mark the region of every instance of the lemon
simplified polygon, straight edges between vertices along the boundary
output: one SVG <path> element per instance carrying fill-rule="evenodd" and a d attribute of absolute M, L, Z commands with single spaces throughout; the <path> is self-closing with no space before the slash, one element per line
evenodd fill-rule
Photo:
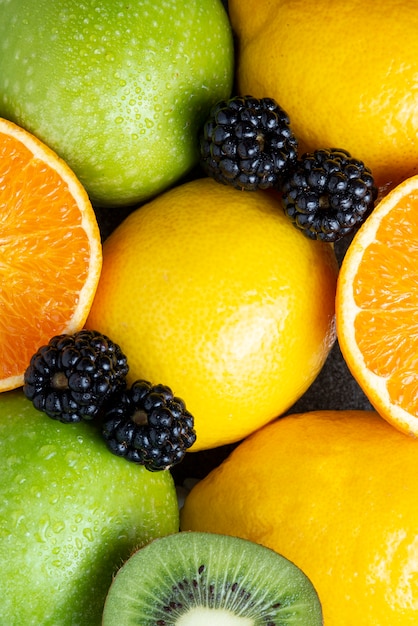
<path fill-rule="evenodd" d="M 237 43 L 237 87 L 240 93 L 261 97 L 268 96 L 276 99 L 289 115 L 292 129 L 298 138 L 301 152 L 322 148 L 344 148 L 370 168 L 382 193 L 417 172 L 418 154 L 418 125 L 416 87 L 418 68 L 418 4 L 413 0 L 383 0 L 377 3 L 360 0 L 340 0 L 331 3 L 325 0 L 229 0 L 229 12 Z"/>
<path fill-rule="evenodd" d="M 228 459 L 195 486 L 190 493 L 181 512 L 181 529 L 228 534 L 255 541 L 277 551 L 296 564 L 307 574 L 319 594 L 326 626 L 416 626 L 418 606 L 418 543 L 416 530 L 418 514 L 417 484 L 418 478 L 418 442 L 400 433 L 373 411 L 319 411 L 286 416 L 264 427 L 237 446 Z"/>
<path fill-rule="evenodd" d="M 285 411 L 303 394 L 317 376 L 335 339 L 334 320 L 336 283 L 338 266 L 332 245 L 306 239 L 285 217 L 277 193 L 263 192 L 242 193 L 206 178 L 193 181 L 174 188 L 130 214 L 103 244 L 103 270 L 86 325 L 110 336 L 125 352 L 130 367 L 129 380 L 144 378 L 155 384 L 166 384 L 183 400 L 195 419 L 197 441 L 192 450 L 207 449 L 239 440 Z"/>

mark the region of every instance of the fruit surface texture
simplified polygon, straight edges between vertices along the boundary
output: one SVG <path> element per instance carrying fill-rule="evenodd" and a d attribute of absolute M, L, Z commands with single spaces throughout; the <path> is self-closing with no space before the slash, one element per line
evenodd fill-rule
<path fill-rule="evenodd" d="M 144 378 L 152 382 L 162 381 L 184 400 L 194 418 L 197 438 L 193 451 L 237 441 L 283 412 L 308 388 L 322 367 L 335 338 L 334 327 L 335 288 L 338 268 L 333 248 L 328 244 L 309 240 L 296 230 L 283 213 L 276 194 L 262 191 L 241 192 L 207 179 L 200 179 L 175 188 L 132 213 L 104 243 L 104 264 L 100 282 L 87 322 L 89 328 L 99 327 L 119 344 L 127 356 L 130 367 L 128 379 Z"/>
<path fill-rule="evenodd" d="M 279 624 L 283 626 L 322 626 L 322 612 L 317 594 L 310 581 L 298 567 L 272 550 L 240 538 L 209 533 L 183 532 L 157 539 L 135 553 L 118 572 L 111 586 L 106 600 L 102 626 L 132 626 L 137 623 L 143 626 L 167 625 L 197 626 L 254 626 L 258 624 Z"/>
<path fill-rule="evenodd" d="M 102 262 L 102 250 L 97 220 L 88 196 L 73 172 L 54 152 L 28 132 L 6 120 L 0 118 L 0 384 L 0 392 L 23 385 L 23 374 L 33 353 L 56 333 L 78 331 L 84 325 L 99 279 Z"/>
<path fill-rule="evenodd" d="M 418 298 L 417 289 L 418 273 L 416 264 L 418 224 L 418 175 L 401 183 L 383 199 L 360 229 L 350 245 L 343 261 L 337 287 L 337 328 L 341 350 L 352 373 L 372 403 L 383 417 L 400 430 L 413 436 L 418 437 L 418 390 L 417 367 L 418 361 L 416 345 Z"/>
<path fill-rule="evenodd" d="M 28 129 L 50 146 L 72 167 L 86 188 L 94 205 L 131 205 L 157 194 L 191 169 L 198 160 L 197 130 L 214 102 L 230 94 L 233 72 L 233 48 L 230 24 L 220 0 L 194 0 L 186 5 L 180 0 L 136 0 L 130 3 L 114 0 L 89 1 L 81 3 L 41 0 L 35 4 L 29 0 L 17 3 L 0 2 L 0 114 Z"/>
<path fill-rule="evenodd" d="M 404 626 L 416 624 L 418 589 L 418 550 L 416 530 L 418 511 L 416 488 L 418 477 L 418 442 L 395 430 L 374 411 L 320 411 L 283 417 L 261 429 L 241 443 L 224 462 L 193 488 L 181 513 L 181 529 L 230 534 L 255 541 L 274 549 L 300 567 L 310 579 L 318 592 L 326 626 L 371 626 Z"/>
<path fill-rule="evenodd" d="M 241 94 L 249 93 L 256 97 L 273 97 L 287 111 L 302 152 L 322 148 L 344 148 L 370 168 L 382 192 L 417 172 L 418 152 L 416 77 L 418 69 L 418 6 L 415 1 L 384 0 L 378 3 L 365 3 L 360 0 L 339 0 L 331 4 L 325 0 L 248 0 L 230 0 L 229 7 L 231 22 L 237 37 L 237 88 Z"/>
<path fill-rule="evenodd" d="M 65 626 L 99 626 L 106 594 L 116 571 L 135 549 L 157 537 L 175 532 L 178 528 L 178 505 L 172 477 L 168 472 L 153 473 L 115 457 L 107 449 L 99 434 L 88 423 L 61 424 L 36 411 L 20 390 L 1 393 L 0 402 L 0 559 L 3 568 L 0 579 L 1 623 L 10 626 L 26 625 Z"/>

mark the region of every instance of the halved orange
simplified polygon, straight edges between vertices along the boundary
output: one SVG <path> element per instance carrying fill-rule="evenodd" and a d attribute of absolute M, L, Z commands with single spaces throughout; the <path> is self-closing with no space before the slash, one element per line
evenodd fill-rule
<path fill-rule="evenodd" d="M 336 307 L 337 333 L 342 353 L 351 372 L 381 416 L 404 433 L 418 437 L 418 176 L 413 176 L 400 184 L 381 201 L 357 233 L 349 247 L 342 264 L 338 280 Z"/>
<path fill-rule="evenodd" d="M 50 149 L 33 136 L 11 122 L 0 118 L 0 384 L 0 392 L 23 385 L 23 375 L 32 354 L 55 334 L 73 332 L 82 328 L 90 309 L 101 271 L 102 253 L 99 230 L 95 214 L 86 192 L 70 168 Z"/>

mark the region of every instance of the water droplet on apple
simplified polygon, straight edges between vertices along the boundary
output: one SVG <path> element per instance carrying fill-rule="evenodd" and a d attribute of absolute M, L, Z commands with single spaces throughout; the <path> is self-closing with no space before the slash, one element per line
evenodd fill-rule
<path fill-rule="evenodd" d="M 40 543 L 44 543 L 48 541 L 48 530 L 50 526 L 50 519 L 48 514 L 44 514 L 39 520 L 39 527 L 38 531 L 34 533 L 35 540 Z"/>
<path fill-rule="evenodd" d="M 18 484 L 23 484 L 25 481 L 26 483 L 26 476 L 19 474 L 17 474 L 14 478 L 14 482 Z"/>
<path fill-rule="evenodd" d="M 16 512 L 15 510 L 10 521 L 13 523 L 15 530 L 19 527 L 23 528 L 27 533 L 26 514 L 21 510 L 17 510 Z M 9 534 L 13 534 L 10 531 Z M 1 526 L 3 525 L 2 523 Z"/>
<path fill-rule="evenodd" d="M 58 521 L 57 523 L 56 521 L 52 527 L 53 532 L 56 534 L 58 534 L 62 532 L 65 528 L 65 523 L 61 521 Z M 59 551 L 59 548 L 58 549 Z"/>
<path fill-rule="evenodd" d="M 76 466 L 79 459 L 79 455 L 76 452 L 70 451 L 65 455 L 65 459 L 68 464 L 69 467 L 74 467 Z"/>
<path fill-rule="evenodd" d="M 53 445 L 45 445 L 38 449 L 38 455 L 46 460 L 48 460 L 52 458 L 57 455 L 57 450 L 55 446 Z"/>

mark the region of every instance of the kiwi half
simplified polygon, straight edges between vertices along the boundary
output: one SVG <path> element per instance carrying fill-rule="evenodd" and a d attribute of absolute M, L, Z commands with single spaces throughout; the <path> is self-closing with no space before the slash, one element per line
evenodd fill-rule
<path fill-rule="evenodd" d="M 270 549 L 244 539 L 202 532 L 185 531 L 157 539 L 135 553 L 118 571 L 109 590 L 103 613 L 103 626 L 321 626 L 323 622 L 321 606 L 318 596 L 310 580 L 295 564 Z"/>

